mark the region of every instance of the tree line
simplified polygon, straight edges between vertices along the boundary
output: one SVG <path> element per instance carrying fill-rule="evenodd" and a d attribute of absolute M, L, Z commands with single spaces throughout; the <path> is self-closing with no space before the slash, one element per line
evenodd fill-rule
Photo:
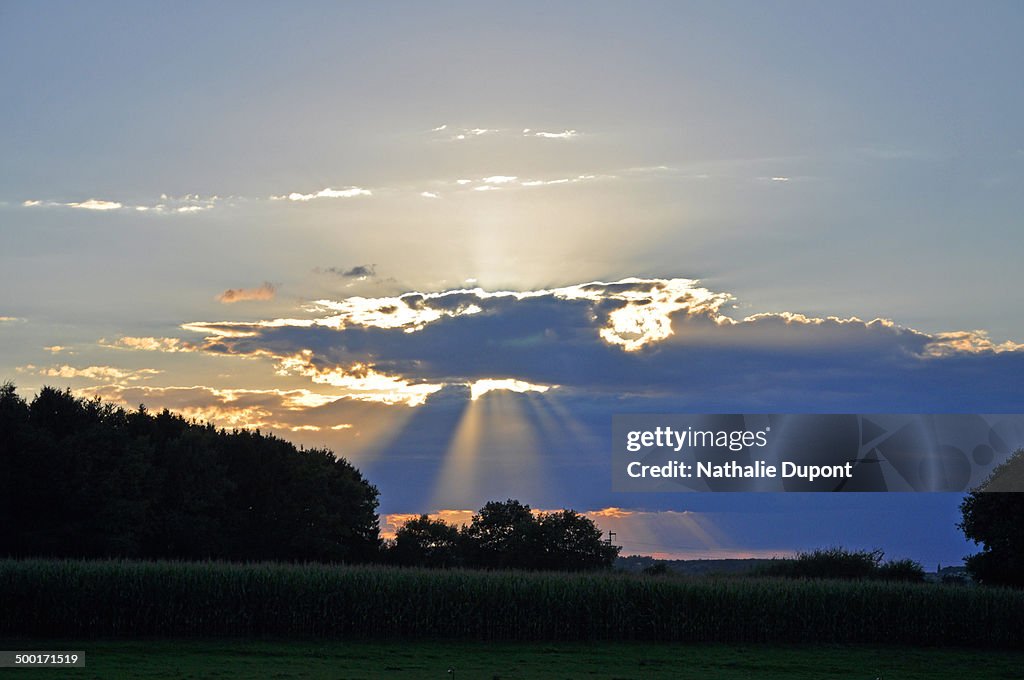
<path fill-rule="evenodd" d="M 164 410 L 153 414 L 144 407 L 129 411 L 97 399 L 76 398 L 70 391 L 44 387 L 29 403 L 18 395 L 13 383 L 0 384 L 0 556 L 20 557 L 262 560 L 340 562 L 383 562 L 416 566 L 542 569 L 586 569 L 610 567 L 619 550 L 603 542 L 594 522 L 570 510 L 537 515 L 518 501 L 488 503 L 462 530 L 424 516 L 405 524 L 392 542 L 380 540 L 377 489 L 349 462 L 326 449 L 301 449 L 275 436 L 248 430 L 225 431 Z"/>
<path fill-rule="evenodd" d="M 70 391 L 45 387 L 29 402 L 20 397 L 12 383 L 0 384 L 0 557 L 109 557 L 346 562 L 383 562 L 410 566 L 579 570 L 610 568 L 619 549 L 604 542 L 593 521 L 571 510 L 539 514 L 516 500 L 488 503 L 462 528 L 423 515 L 403 525 L 391 541 L 380 540 L 377 490 L 353 465 L 326 449 L 301 449 L 275 436 L 247 430 L 227 431 L 168 412 L 151 413 L 143 406 L 131 411 L 101 401 L 76 398 Z M 965 562 L 976 582 L 1024 587 L 1024 462 L 1024 451 L 1018 451 L 977 490 L 964 497 L 960 529 L 983 549 Z M 919 567 L 910 562 L 883 564 L 872 552 L 852 557 L 819 551 L 793 564 L 778 564 L 779 575 L 806 577 L 821 570 L 858 569 L 879 577 L 917 580 Z"/>
<path fill-rule="evenodd" d="M 503 502 L 489 502 L 474 516 L 468 525 L 460 527 L 423 515 L 409 521 L 397 530 L 395 538 L 389 545 L 387 554 L 390 561 L 399 565 L 435 567 L 465 567 L 491 569 L 520 569 L 577 571 L 610 568 L 618 555 L 620 548 L 602 540 L 601 533 L 592 520 L 571 510 L 535 513 L 528 505 L 510 499 Z"/>
<path fill-rule="evenodd" d="M 185 559 L 366 561 L 375 555 L 379 546 L 378 492 L 353 465 L 323 449 L 301 449 L 273 436 L 245 430 L 227 431 L 187 420 L 166 410 L 153 415 L 143 407 L 131 412 L 100 401 L 75 398 L 70 391 L 44 387 L 30 403 L 21 399 L 10 382 L 0 389 L 0 551 L 10 556 L 174 558 Z"/>

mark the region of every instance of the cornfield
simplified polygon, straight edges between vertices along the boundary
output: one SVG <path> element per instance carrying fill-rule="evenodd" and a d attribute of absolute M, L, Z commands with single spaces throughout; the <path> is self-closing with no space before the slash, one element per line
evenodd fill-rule
<path fill-rule="evenodd" d="M 564 641 L 617 640 L 696 642 L 846 643 L 1024 647 L 1024 592 L 992 588 L 875 582 L 806 581 L 751 578 L 656 578 L 607 573 L 585 574 L 419 570 L 369 566 L 101 561 L 0 560 L 0 637 L 287 637 L 352 639 L 434 638 L 439 639 Z"/>

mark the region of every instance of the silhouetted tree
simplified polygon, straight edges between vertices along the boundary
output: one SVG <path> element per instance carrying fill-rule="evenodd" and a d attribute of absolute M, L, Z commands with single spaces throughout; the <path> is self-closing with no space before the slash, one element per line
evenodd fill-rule
<path fill-rule="evenodd" d="M 542 569 L 567 570 L 574 571 L 607 568 L 613 564 L 620 548 L 602 540 L 602 534 L 593 521 L 572 510 L 562 510 L 557 512 L 539 514 L 537 519 L 538 529 L 537 554 L 535 560 L 536 566 Z"/>
<path fill-rule="evenodd" d="M 774 559 L 756 568 L 754 573 L 761 576 L 810 579 L 832 579 L 855 580 L 870 579 L 891 581 L 924 582 L 924 570 L 921 564 L 909 559 L 894 560 L 883 563 L 884 552 L 878 549 L 870 551 L 860 550 L 849 550 L 838 546 L 799 553 L 796 558 Z"/>
<path fill-rule="evenodd" d="M 426 514 L 407 522 L 397 530 L 392 551 L 395 563 L 408 566 L 447 567 L 459 566 L 462 562 L 458 528 L 440 520 L 432 520 Z"/>
<path fill-rule="evenodd" d="M 528 569 L 536 567 L 535 558 L 538 543 L 537 524 L 529 505 L 525 505 L 516 500 L 509 499 L 503 502 L 490 501 L 474 515 L 469 525 L 464 528 L 462 539 L 466 563 L 472 566 L 486 568 L 517 568 Z"/>
<path fill-rule="evenodd" d="M 94 557 L 104 556 L 351 561 L 376 559 L 379 546 L 377 492 L 350 463 L 323 449 L 298 450 L 290 443 L 258 432 L 217 430 L 211 425 L 191 422 L 166 410 L 155 416 L 142 407 L 132 413 L 100 401 L 75 398 L 70 391 L 44 387 L 28 405 L 16 393 L 13 383 L 0 386 L 0 554 L 23 556 Z"/>
<path fill-rule="evenodd" d="M 570 510 L 547 513 L 534 513 L 529 506 L 511 499 L 503 502 L 488 502 L 464 529 L 460 536 L 465 565 L 490 569 L 501 568 L 563 570 L 583 570 L 611 568 L 620 548 L 601 541 L 601 532 L 590 519 Z"/>
<path fill-rule="evenodd" d="M 1004 463 L 995 469 L 987 481 L 977 490 L 970 493 L 961 504 L 962 520 L 958 525 L 964 532 L 966 537 L 983 546 L 982 551 L 965 559 L 966 566 L 973 579 L 984 584 L 1024 587 L 1024 491 L 1013 492 L 1008 489 L 1024 489 L 1024 448 L 1017 451 Z"/>

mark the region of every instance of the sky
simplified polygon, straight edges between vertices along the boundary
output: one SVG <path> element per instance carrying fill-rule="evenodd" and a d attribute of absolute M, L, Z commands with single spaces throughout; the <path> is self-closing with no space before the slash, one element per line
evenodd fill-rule
<path fill-rule="evenodd" d="M 1024 11 L 1020 3 L 875 2 L 401 3 L 75 3 L 2 1 L 0 9 L 0 375 L 30 395 L 47 383 L 133 407 L 168 408 L 227 427 L 259 427 L 306 446 L 326 446 L 357 464 L 380 490 L 384 529 L 422 511 L 455 519 L 491 500 L 514 497 L 542 509 L 569 507 L 588 513 L 630 552 L 681 557 L 769 555 L 838 544 L 949 565 L 973 550 L 956 529 L 959 494 L 624 494 L 611 492 L 610 433 L 614 413 L 947 413 L 1023 412 L 1024 300 L 1015 279 L 1024 240 L 1024 91 L 1018 86 Z"/>

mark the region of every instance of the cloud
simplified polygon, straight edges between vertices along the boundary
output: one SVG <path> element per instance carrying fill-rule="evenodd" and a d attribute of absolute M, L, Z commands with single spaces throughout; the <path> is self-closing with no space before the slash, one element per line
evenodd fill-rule
<path fill-rule="evenodd" d="M 313 269 L 313 272 L 319 274 L 328 274 L 342 278 L 351 279 L 362 281 L 376 277 L 376 264 L 365 264 L 348 267 L 329 267 L 325 268 L 317 267 Z"/>
<path fill-rule="evenodd" d="M 439 195 L 437 193 L 428 191 L 422 191 L 419 195 L 424 198 L 433 199 L 439 198 Z"/>
<path fill-rule="evenodd" d="M 543 139 L 566 140 L 577 138 L 580 133 L 574 129 L 565 129 L 561 131 L 547 131 L 524 128 L 520 134 L 514 129 L 484 128 L 451 128 L 446 124 L 432 128 L 431 133 L 446 133 L 445 138 L 452 141 L 461 141 L 486 135 L 491 136 L 509 136 L 534 137 Z"/>
<path fill-rule="evenodd" d="M 221 302 L 226 304 L 230 304 L 243 301 L 262 300 L 270 300 L 274 298 L 277 287 L 273 284 L 265 281 L 260 287 L 248 289 L 229 289 L 218 295 L 216 299 Z"/>
<path fill-rule="evenodd" d="M 55 354 L 67 351 L 67 347 L 59 345 L 54 345 L 50 346 L 46 346 L 42 349 L 51 353 Z"/>
<path fill-rule="evenodd" d="M 42 376 L 67 379 L 80 379 L 99 380 L 105 382 L 131 382 L 149 379 L 164 372 L 157 369 L 146 368 L 142 369 L 125 369 L 108 366 L 90 366 L 82 368 L 77 368 L 67 365 L 40 369 L 36 372 Z"/>
<path fill-rule="evenodd" d="M 342 272 L 340 275 L 344 277 L 353 277 L 363 279 L 370 277 L 375 276 L 376 272 L 376 265 L 371 264 L 369 265 L 358 265 Z"/>
<path fill-rule="evenodd" d="M 204 336 L 196 341 L 173 338 L 121 338 L 114 347 L 260 358 L 270 361 L 277 375 L 303 377 L 318 385 L 329 385 L 351 399 L 419 407 L 457 387 L 466 401 L 498 391 L 573 399 L 583 409 L 615 408 L 606 399 L 634 398 L 691 402 L 705 410 L 723 398 L 734 408 L 804 408 L 825 403 L 879 403 L 880 398 L 920 405 L 937 396 L 933 386 L 967 378 L 999 395 L 1016 395 L 1006 376 L 1024 362 L 1024 346 L 1013 342 L 995 343 L 979 330 L 928 334 L 882 319 L 815 317 L 789 312 L 763 312 L 736 319 L 726 313 L 734 296 L 709 289 L 694 279 L 625 279 L 527 291 L 488 291 L 478 288 L 374 298 L 354 296 L 339 300 L 318 300 L 306 305 L 307 318 L 281 318 L 244 322 L 188 322 L 181 328 Z"/>
<path fill-rule="evenodd" d="M 605 536 L 610 532 L 616 533 L 616 544 L 621 545 L 623 555 L 641 554 L 663 559 L 736 559 L 787 557 L 794 553 L 792 549 L 765 546 L 765 539 L 744 541 L 745 545 L 739 545 L 730 535 L 731 524 L 723 513 L 666 510 L 658 511 L 607 507 L 579 513 L 593 521 Z M 448 508 L 428 513 L 429 519 L 443 521 L 456 527 L 470 524 L 477 510 Z M 408 522 L 421 517 L 416 513 L 389 513 L 382 517 L 381 532 L 382 538 L 393 539 L 397 531 Z M 534 513 L 551 512 L 561 509 L 534 508 Z"/>
<path fill-rule="evenodd" d="M 109 402 L 130 408 L 144 403 L 150 410 L 167 408 L 188 418 L 212 423 L 220 427 L 258 429 L 297 432 L 342 431 L 351 428 L 352 423 L 338 422 L 337 418 L 317 410 L 343 400 L 337 396 L 321 394 L 303 389 L 284 390 L 276 389 L 227 389 L 204 386 L 170 386 L 164 387 L 118 384 L 110 384 L 77 389 L 73 393 L 88 398 L 98 396 Z"/>
<path fill-rule="evenodd" d="M 532 384 L 525 381 L 505 378 L 506 379 L 481 379 L 470 383 L 470 397 L 472 401 L 476 401 L 489 392 L 498 391 L 506 391 L 519 393 L 534 392 L 543 394 L 549 390 L 557 388 L 557 385 L 544 385 Z"/>
<path fill-rule="evenodd" d="M 182 196 L 171 196 L 161 193 L 160 202 L 152 204 L 140 204 L 134 205 L 118 201 L 91 198 L 80 202 L 65 202 L 34 200 L 26 200 L 22 202 L 22 207 L 52 207 L 81 209 L 97 211 L 132 210 L 136 212 L 166 215 L 173 214 L 193 214 L 210 210 L 222 199 L 218 196 L 203 197 L 198 194 L 186 194 Z"/>
<path fill-rule="evenodd" d="M 352 198 L 362 196 L 372 196 L 372 191 L 355 186 L 351 186 L 344 189 L 338 189 L 326 188 L 314 193 L 305 194 L 297 192 L 292 192 L 286 196 L 287 200 L 302 202 L 323 198 Z M 271 197 L 279 199 L 283 197 Z"/>
<path fill-rule="evenodd" d="M 24 321 L 24 319 L 18 317 L 8 316 L 0 316 L 0 323 L 11 323 Z"/>
<path fill-rule="evenodd" d="M 120 202 L 89 198 L 87 201 L 66 203 L 67 207 L 82 209 L 103 211 L 120 209 L 124 206 Z"/>
<path fill-rule="evenodd" d="M 985 330 L 941 332 L 934 335 L 934 341 L 928 345 L 926 352 L 931 356 L 940 357 L 961 354 L 974 354 L 1012 352 L 1024 351 L 1024 344 L 1011 341 L 1000 343 L 993 342 Z"/>
<path fill-rule="evenodd" d="M 517 176 L 501 175 L 488 176 L 477 180 L 482 183 L 472 188 L 475 191 L 491 191 L 501 188 L 523 187 L 527 188 L 544 186 L 573 184 L 598 179 L 613 179 L 613 175 L 582 174 L 570 177 L 559 177 L 548 179 L 521 179 Z M 473 184 L 474 180 L 464 178 L 456 180 L 456 184 L 462 186 Z"/>
<path fill-rule="evenodd" d="M 98 344 L 103 347 L 118 349 L 172 353 L 200 351 L 199 345 L 176 338 L 140 337 L 126 336 L 113 341 L 101 339 Z"/>
<path fill-rule="evenodd" d="M 180 324 L 178 337 L 124 337 L 101 345 L 121 351 L 173 352 L 174 375 L 187 374 L 191 354 L 224 358 L 224 379 L 230 381 L 232 357 L 247 380 L 242 391 L 232 385 L 157 387 L 146 381 L 108 383 L 100 393 L 134 404 L 167 406 L 226 426 L 276 428 L 309 445 L 328 443 L 338 454 L 367 462 L 367 474 L 403 492 L 393 509 L 474 508 L 510 492 L 540 508 L 563 502 L 607 513 L 606 529 L 616 507 L 664 502 L 642 496 L 612 495 L 607 480 L 607 437 L 613 413 L 1001 413 L 1024 410 L 1018 376 L 1024 374 L 1024 346 L 973 330 L 926 333 L 889 320 L 769 310 L 738 316 L 733 294 L 691 278 L 632 278 L 525 290 L 486 290 L 480 287 L 376 297 L 357 296 L 310 301 L 287 316 L 245 321 L 193 320 Z M 668 551 L 665 545 L 681 545 L 690 552 L 776 549 L 749 536 L 711 548 L 667 539 L 684 517 L 665 519 L 664 534 L 642 539 L 639 526 L 620 525 L 633 541 L 661 545 L 636 552 Z M 797 546 L 797 530 L 782 545 Z M 162 367 L 157 357 L 147 357 L 146 364 Z"/>
<path fill-rule="evenodd" d="M 574 138 L 578 136 L 577 130 L 565 130 L 561 132 L 550 132 L 542 131 L 532 132 L 528 129 L 524 130 L 524 134 L 530 135 L 541 138 L 550 139 L 560 139 L 564 140 Z"/>
<path fill-rule="evenodd" d="M 277 356 L 277 375 L 296 375 L 308 377 L 315 383 L 324 384 L 343 389 L 346 396 L 353 399 L 414 406 L 422 405 L 430 395 L 442 389 L 445 385 L 414 381 L 380 372 L 369 364 L 358 362 L 345 366 L 340 365 L 326 366 L 316 360 L 311 351 L 305 350 L 291 356 Z"/>

